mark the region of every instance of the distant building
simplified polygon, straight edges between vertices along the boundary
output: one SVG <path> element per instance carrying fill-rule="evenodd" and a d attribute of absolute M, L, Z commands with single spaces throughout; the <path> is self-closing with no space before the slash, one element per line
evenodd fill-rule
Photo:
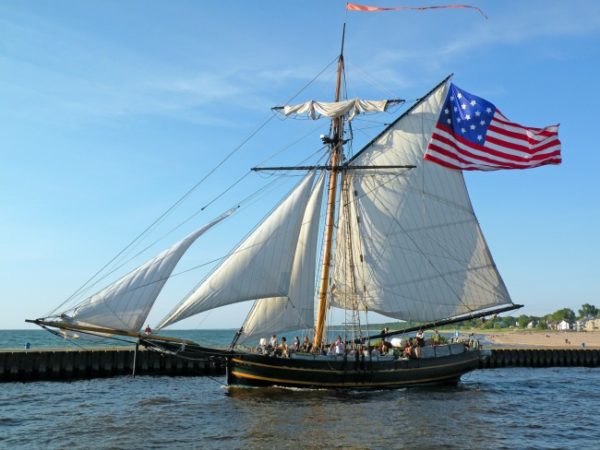
<path fill-rule="evenodd" d="M 570 322 L 566 320 L 563 320 L 557 324 L 557 329 L 560 331 L 567 331 L 571 330 L 571 324 Z"/>
<path fill-rule="evenodd" d="M 575 323 L 575 330 L 578 331 L 585 331 L 586 327 L 586 323 L 588 322 L 588 319 L 580 319 L 582 320 L 577 320 Z"/>
<path fill-rule="evenodd" d="M 533 320 L 529 322 L 526 326 L 527 329 L 532 329 L 536 327 L 538 322 Z"/>
<path fill-rule="evenodd" d="M 594 318 L 596 319 L 591 319 L 586 322 L 585 326 L 585 330 L 588 331 L 595 331 L 600 330 L 600 318 Z"/>

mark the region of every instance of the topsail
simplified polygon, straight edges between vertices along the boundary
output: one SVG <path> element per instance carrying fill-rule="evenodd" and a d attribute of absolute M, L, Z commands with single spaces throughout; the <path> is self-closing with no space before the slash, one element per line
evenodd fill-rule
<path fill-rule="evenodd" d="M 312 100 L 299 104 L 273 108 L 286 116 L 298 116 L 305 115 L 309 118 L 315 120 L 323 116 L 333 118 L 343 116 L 347 116 L 349 121 L 353 119 L 356 115 L 371 112 L 382 112 L 386 111 L 389 105 L 394 104 L 402 103 L 404 100 L 365 100 L 356 98 L 354 99 L 336 102 L 320 102 Z"/>

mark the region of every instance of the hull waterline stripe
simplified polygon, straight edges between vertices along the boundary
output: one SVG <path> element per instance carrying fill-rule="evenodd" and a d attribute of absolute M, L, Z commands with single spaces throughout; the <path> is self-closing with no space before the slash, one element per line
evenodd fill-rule
<path fill-rule="evenodd" d="M 271 382 L 276 383 L 299 384 L 303 385 L 320 386 L 353 387 L 382 386 L 416 384 L 420 384 L 429 382 L 440 381 L 447 379 L 451 379 L 459 377 L 466 372 L 461 372 L 450 375 L 445 375 L 440 377 L 424 378 L 417 381 L 413 380 L 401 381 L 374 382 L 362 383 L 349 382 L 345 383 L 329 383 L 306 381 L 283 379 L 274 378 L 255 375 L 251 375 L 232 370 L 231 375 L 240 378 Z"/>

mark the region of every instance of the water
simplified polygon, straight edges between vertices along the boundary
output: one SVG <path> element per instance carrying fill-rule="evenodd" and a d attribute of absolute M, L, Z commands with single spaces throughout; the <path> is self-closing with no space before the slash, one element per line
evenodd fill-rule
<path fill-rule="evenodd" d="M 65 339 L 40 329 L 33 330 L 0 330 L 0 350 L 5 349 L 24 349 L 28 342 L 31 350 L 53 348 L 67 348 L 128 345 L 129 341 L 125 338 L 121 340 L 104 339 L 84 336 L 80 339 Z M 174 336 L 192 340 L 207 346 L 226 346 L 231 342 L 236 330 L 167 330 L 159 332 L 161 335 Z"/>
<path fill-rule="evenodd" d="M 367 448 L 528 449 L 599 449 L 600 429 L 597 419 L 600 408 L 600 369 L 576 368 L 550 368 L 544 369 L 513 368 L 509 369 L 481 370 L 465 375 L 457 387 L 417 388 L 374 392 L 273 389 L 228 389 L 223 387 L 224 378 L 192 377 L 128 377 L 62 382 L 0 383 L 0 448 L 65 448 L 120 449 L 143 448 L 261 449 L 266 448 Z"/>

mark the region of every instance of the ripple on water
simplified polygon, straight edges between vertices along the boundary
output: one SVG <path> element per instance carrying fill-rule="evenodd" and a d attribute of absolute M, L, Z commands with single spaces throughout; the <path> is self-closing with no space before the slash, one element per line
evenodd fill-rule
<path fill-rule="evenodd" d="M 463 382 L 455 387 L 430 388 L 383 391 L 337 391 L 294 389 L 223 389 L 209 378 L 173 377 L 126 377 L 63 383 L 6 383 L 0 386 L 0 439 L 6 435 L 0 446 L 8 448 L 83 448 L 226 448 L 424 448 L 475 449 L 484 448 L 597 448 L 600 432 L 595 422 L 600 388 L 600 370 L 568 368 L 553 369 L 511 369 L 476 371 L 463 377 Z"/>

